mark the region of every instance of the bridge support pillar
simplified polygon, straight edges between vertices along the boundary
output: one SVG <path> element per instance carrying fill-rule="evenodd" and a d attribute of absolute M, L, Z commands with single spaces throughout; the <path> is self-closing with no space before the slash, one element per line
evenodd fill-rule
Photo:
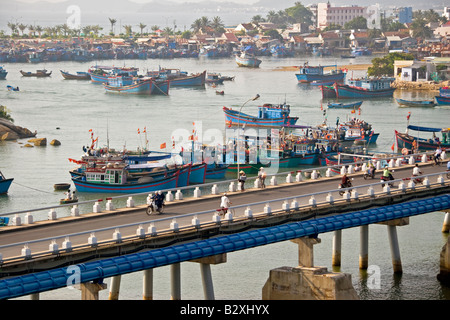
<path fill-rule="evenodd" d="M 153 300 L 153 269 L 147 269 L 143 271 L 143 300 Z"/>
<path fill-rule="evenodd" d="M 109 295 L 109 300 L 118 300 L 119 296 L 121 279 L 121 275 L 119 275 L 111 278 L 110 290 Z"/>
<path fill-rule="evenodd" d="M 402 265 L 400 255 L 399 245 L 398 243 L 397 230 L 395 225 L 388 225 L 387 228 L 388 228 L 388 232 L 389 240 L 391 248 L 391 255 L 394 273 L 402 273 Z"/>
<path fill-rule="evenodd" d="M 298 256 L 299 266 L 308 267 L 313 267 L 314 265 L 313 245 L 314 245 L 321 242 L 321 239 L 319 238 L 301 237 L 303 238 L 299 238 L 291 240 L 293 242 L 298 244 Z"/>
<path fill-rule="evenodd" d="M 368 267 L 368 245 L 369 231 L 369 227 L 368 225 L 364 225 L 360 227 L 360 247 L 359 264 L 359 268 L 362 269 L 367 269 Z"/>
<path fill-rule="evenodd" d="M 181 300 L 181 264 L 179 263 L 175 263 L 170 265 L 171 279 L 171 300 Z"/>
<path fill-rule="evenodd" d="M 215 300 L 214 291 L 212 278 L 211 271 L 211 264 L 218 264 L 223 263 L 227 261 L 227 254 L 220 254 L 216 255 L 199 259 L 191 260 L 191 262 L 195 262 L 200 263 L 201 276 L 202 280 L 204 296 L 205 300 Z"/>
<path fill-rule="evenodd" d="M 443 247 L 440 256 L 440 272 L 437 276 L 437 279 L 441 282 L 447 285 L 450 285 L 450 237 L 447 238 L 447 242 Z"/>
<path fill-rule="evenodd" d="M 85 283 L 81 283 L 80 286 L 82 296 L 81 297 L 82 300 L 99 300 L 99 291 L 103 290 L 107 288 L 107 285 L 104 283 L 99 283 L 87 282 Z"/>
<path fill-rule="evenodd" d="M 443 234 L 444 233 L 449 233 L 450 229 L 450 210 L 448 210 L 444 211 L 446 212 L 442 229 Z"/>
<path fill-rule="evenodd" d="M 342 234 L 342 230 L 338 230 L 334 231 L 333 239 L 332 266 L 341 266 L 341 254 Z"/>

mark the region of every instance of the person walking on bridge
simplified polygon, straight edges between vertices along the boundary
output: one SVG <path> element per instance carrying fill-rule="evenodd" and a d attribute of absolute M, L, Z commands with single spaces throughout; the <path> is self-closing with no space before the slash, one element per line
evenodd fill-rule
<path fill-rule="evenodd" d="M 263 167 L 260 167 L 258 175 L 258 179 L 260 180 L 261 188 L 265 188 L 266 187 L 265 182 L 266 176 L 266 172 L 265 172 Z"/>
<path fill-rule="evenodd" d="M 245 191 L 245 187 L 244 187 L 246 179 L 247 179 L 245 172 L 241 170 L 240 173 L 240 175 L 238 181 L 240 184 L 241 189 L 240 187 L 241 192 Z"/>

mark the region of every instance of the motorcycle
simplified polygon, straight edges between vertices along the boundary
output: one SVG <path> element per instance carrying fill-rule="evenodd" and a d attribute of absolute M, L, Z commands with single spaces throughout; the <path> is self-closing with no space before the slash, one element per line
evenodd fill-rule
<path fill-rule="evenodd" d="M 370 169 L 371 168 L 367 169 L 363 175 L 363 177 L 366 181 L 369 177 L 373 179 L 375 178 L 375 168 L 374 168 L 370 171 L 369 171 Z"/>
<path fill-rule="evenodd" d="M 341 189 L 350 188 L 352 187 L 352 183 L 349 181 L 348 183 L 344 184 L 339 184 L 338 188 Z M 345 190 L 340 190 L 338 191 L 341 196 L 345 193 Z"/>
<path fill-rule="evenodd" d="M 164 205 L 163 203 L 160 207 L 156 205 L 156 203 L 153 199 L 152 201 L 147 207 L 146 211 L 147 215 L 152 215 L 153 213 L 162 214 L 164 210 Z"/>
<path fill-rule="evenodd" d="M 395 186 L 394 185 L 394 184 L 395 183 L 391 182 L 388 181 L 395 180 L 393 176 L 391 174 L 389 177 L 381 176 L 381 181 L 379 182 L 387 182 L 387 184 L 391 187 Z M 385 185 L 385 183 L 383 183 L 382 186 L 383 188 Z"/>

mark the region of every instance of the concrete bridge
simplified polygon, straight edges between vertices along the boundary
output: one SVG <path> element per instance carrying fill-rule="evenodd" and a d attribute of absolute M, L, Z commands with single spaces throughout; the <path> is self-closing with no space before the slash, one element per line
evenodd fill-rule
<path fill-rule="evenodd" d="M 0 285 L 0 298 L 9 298 L 29 294 L 35 297 L 40 292 L 67 285 L 70 277 L 67 273 L 67 265 L 76 266 L 83 260 L 85 266 L 92 261 L 114 256 L 123 258 L 138 254 L 155 254 L 163 251 L 164 262 L 158 262 L 155 256 L 149 265 L 142 265 L 135 270 L 144 270 L 144 281 L 147 285 L 143 298 L 151 298 L 151 269 L 157 266 L 171 264 L 173 287 L 172 299 L 179 299 L 179 262 L 192 260 L 200 262 L 205 288 L 205 299 L 214 298 L 209 264 L 226 262 L 226 253 L 276 241 L 294 240 L 299 243 L 299 266 L 313 268 L 312 244 L 320 233 L 334 231 L 336 240 L 333 250 L 333 265 L 340 265 L 340 230 L 350 227 L 362 226 L 362 246 L 360 250 L 360 268 L 367 268 L 367 228 L 370 223 L 393 221 L 388 228 L 390 237 L 394 272 L 401 272 L 401 264 L 396 236 L 396 226 L 404 224 L 406 218 L 412 215 L 445 210 L 450 207 L 447 197 L 450 184 L 443 167 L 435 167 L 426 162 L 420 164 L 425 179 L 423 185 L 415 185 L 410 179 L 413 165 L 398 161 L 390 164 L 395 167 L 396 187 L 382 187 L 379 182 L 363 180 L 360 173 L 348 173 L 354 180 L 354 188 L 340 197 L 336 188 L 341 175 L 331 175 L 328 168 L 319 168 L 324 172 L 321 179 L 317 177 L 317 170 L 311 169 L 311 179 L 305 179 L 305 172 L 285 173 L 276 176 L 265 189 L 251 188 L 244 192 L 234 191 L 233 181 L 223 182 L 228 188 L 233 209 L 227 216 L 219 216 L 217 212 L 220 195 L 216 184 L 212 184 L 210 194 L 202 194 L 201 188 L 197 187 L 190 197 L 181 197 L 178 189 L 173 200 L 168 193 L 168 203 L 164 215 L 149 218 L 144 212 L 146 204 L 137 205 L 137 199 L 127 196 L 125 208 L 114 208 L 113 199 L 107 199 L 106 210 L 99 209 L 99 201 L 94 202 L 91 213 L 80 214 L 78 207 L 72 207 L 70 216 L 57 218 L 55 208 L 44 208 L 39 210 L 48 210 L 48 220 L 30 221 L 30 210 L 13 214 L 12 225 L 0 229 L 0 258 L 2 266 Z M 84 298 L 95 298 L 104 286 L 96 280 L 112 276 L 110 298 L 117 298 L 121 274 L 134 271 L 130 269 L 109 274 L 98 263 L 93 271 L 83 270 L 80 281 Z M 280 231 L 270 229 L 296 223 L 295 228 L 305 229 L 305 223 L 315 221 L 315 225 L 303 233 L 295 232 L 290 236 L 268 241 L 251 241 L 252 245 L 236 247 L 239 237 L 255 230 L 268 230 L 263 239 L 272 237 Z M 39 284 L 49 280 L 44 278 L 25 276 L 31 270 L 51 270 L 62 281 L 50 288 Z M 372 220 L 357 218 L 359 222 L 343 223 L 352 220 L 345 213 L 356 211 L 360 214 L 373 215 L 376 211 L 366 211 L 375 207 L 383 207 L 387 211 L 376 214 L 384 217 Z M 419 212 L 401 207 L 402 214 L 396 214 L 399 204 L 408 201 L 416 201 L 412 207 L 423 206 Z M 212 243 L 204 244 L 205 241 L 213 241 L 220 238 L 220 243 L 229 243 L 231 247 L 218 249 Z M 170 250 L 181 245 L 186 252 L 175 254 L 176 258 L 169 259 Z M 447 213 L 442 230 L 448 232 L 449 218 Z M 269 298 L 276 298 L 279 293 L 266 291 Z M 352 298 L 354 294 L 346 288 L 344 296 Z M 332 222 L 324 217 L 339 217 L 343 219 Z M 201 254 L 196 253 L 201 242 L 204 246 Z M 426 199 L 431 197 L 432 202 L 416 202 Z M 449 270 L 444 268 L 443 274 Z"/>

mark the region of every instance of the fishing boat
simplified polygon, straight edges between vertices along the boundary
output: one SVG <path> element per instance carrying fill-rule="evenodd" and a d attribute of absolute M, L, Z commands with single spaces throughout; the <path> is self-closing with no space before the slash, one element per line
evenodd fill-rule
<path fill-rule="evenodd" d="M 162 76 L 158 77 L 161 79 L 166 80 L 170 80 L 170 85 L 173 86 L 201 86 L 205 84 L 206 72 L 206 70 L 201 73 L 176 77 L 170 77 L 166 78 Z"/>
<path fill-rule="evenodd" d="M 235 58 L 236 62 L 240 68 L 241 67 L 258 68 L 260 65 L 262 61 L 254 56 L 253 54 L 243 51 L 240 55 L 236 55 Z"/>
<path fill-rule="evenodd" d="M 14 179 L 15 178 L 8 178 L 8 179 L 3 175 L 1 171 L 0 172 L 0 194 L 4 194 L 7 193 L 9 188 L 11 184 Z"/>
<path fill-rule="evenodd" d="M 171 85 L 171 81 L 169 80 L 153 80 L 152 83 L 151 91 L 151 95 L 169 95 L 169 89 Z"/>
<path fill-rule="evenodd" d="M 0 80 L 2 80 L 6 79 L 6 75 L 9 73 L 1 66 L 0 67 Z"/>
<path fill-rule="evenodd" d="M 144 176 L 136 180 L 134 179 L 129 181 L 127 168 L 128 164 L 122 163 L 109 163 L 105 166 L 97 166 L 93 168 L 87 168 L 84 176 L 72 177 L 72 181 L 79 192 L 122 193 L 130 194 L 135 193 L 153 192 L 159 190 L 176 188 L 179 175 L 179 170 L 170 175 L 159 177 Z"/>
<path fill-rule="evenodd" d="M 433 107 L 436 105 L 434 100 L 407 100 L 396 98 L 397 103 L 402 106 L 409 107 Z"/>
<path fill-rule="evenodd" d="M 20 70 L 20 73 L 25 77 L 47 77 L 51 75 L 52 71 L 48 72 L 46 72 L 48 71 L 44 69 L 42 70 L 38 70 L 34 73 L 30 72 L 27 72 Z"/>
<path fill-rule="evenodd" d="M 139 69 L 134 67 L 119 67 L 97 66 L 92 66 L 88 71 L 91 78 L 91 83 L 103 83 L 108 84 L 108 78 L 116 76 L 128 77 L 132 78 L 133 77 L 137 77 Z"/>
<path fill-rule="evenodd" d="M 299 67 L 299 73 L 295 74 L 299 83 L 310 83 L 314 81 L 317 81 L 325 83 L 341 82 L 344 81 L 346 74 L 343 70 L 337 68 L 337 65 L 320 66 L 309 66 L 308 61 L 304 65 Z M 335 68 L 327 72 L 324 71 L 325 68 L 329 68 L 334 67 Z"/>
<path fill-rule="evenodd" d="M 328 98 L 336 98 L 336 91 L 334 87 L 334 85 L 325 85 L 323 84 L 319 87 L 321 88 L 322 96 L 323 99 Z"/>
<path fill-rule="evenodd" d="M 8 92 L 9 91 L 19 91 L 19 87 L 18 86 L 16 87 L 12 87 L 14 86 L 7 85 Z"/>
<path fill-rule="evenodd" d="M 385 77 L 381 78 L 371 78 L 349 79 L 347 80 L 347 84 L 334 83 L 337 98 L 354 98 L 358 99 L 367 98 L 392 97 L 395 90 L 395 88 L 391 88 L 391 83 L 396 79 L 389 77 Z"/>
<path fill-rule="evenodd" d="M 223 179 L 225 176 L 229 166 L 228 164 L 223 164 L 213 163 L 211 164 L 207 164 L 206 170 L 205 179 Z"/>
<path fill-rule="evenodd" d="M 218 95 L 224 95 L 224 91 L 223 90 L 221 91 L 217 91 L 217 90 L 214 92 Z"/>
<path fill-rule="evenodd" d="M 221 76 L 220 74 L 216 73 L 208 73 L 206 79 L 206 83 L 211 84 L 223 84 L 224 80 Z"/>
<path fill-rule="evenodd" d="M 357 57 L 354 55 L 341 55 L 341 58 L 346 59 L 352 59 Z"/>
<path fill-rule="evenodd" d="M 398 150 L 405 148 L 409 150 L 414 149 L 418 151 L 424 151 L 435 150 L 439 145 L 442 148 L 450 148 L 450 128 L 438 128 L 419 126 L 412 125 L 408 125 L 405 133 L 401 133 L 395 130 L 396 141 Z M 419 137 L 420 132 L 426 132 L 433 135 L 430 137 Z M 417 136 L 410 135 L 408 130 L 413 130 L 418 132 Z M 442 136 L 440 140 L 435 134 L 440 132 Z"/>
<path fill-rule="evenodd" d="M 223 110 L 225 114 L 225 121 L 228 126 L 235 125 L 256 126 L 271 127 L 275 127 L 295 125 L 299 117 L 290 117 L 290 105 L 285 103 L 277 105 L 269 104 L 265 104 L 258 107 L 258 115 L 256 116 L 249 115 L 232 109 L 231 108 L 223 107 Z"/>
<path fill-rule="evenodd" d="M 90 80 L 91 78 L 90 74 L 87 72 L 82 72 L 78 71 L 76 74 L 72 74 L 68 72 L 61 70 L 60 71 L 61 73 L 64 78 L 64 79 L 71 80 Z"/>
<path fill-rule="evenodd" d="M 435 98 L 437 105 L 450 105 L 450 96 L 446 97 L 448 96 L 435 96 Z"/>
<path fill-rule="evenodd" d="M 54 184 L 54 190 L 58 190 L 56 191 L 63 190 L 68 190 L 70 187 L 70 183 L 56 183 L 58 184 Z"/>
<path fill-rule="evenodd" d="M 328 103 L 328 108 L 345 108 L 356 109 L 360 107 L 362 105 L 363 101 L 357 101 L 359 102 L 347 103 Z"/>
<path fill-rule="evenodd" d="M 131 84 L 124 84 L 122 77 L 110 77 L 108 80 L 108 84 L 103 84 L 104 88 L 105 88 L 106 92 L 112 93 L 127 94 L 150 94 L 153 86 L 153 79 L 141 80 L 136 80 Z"/>

